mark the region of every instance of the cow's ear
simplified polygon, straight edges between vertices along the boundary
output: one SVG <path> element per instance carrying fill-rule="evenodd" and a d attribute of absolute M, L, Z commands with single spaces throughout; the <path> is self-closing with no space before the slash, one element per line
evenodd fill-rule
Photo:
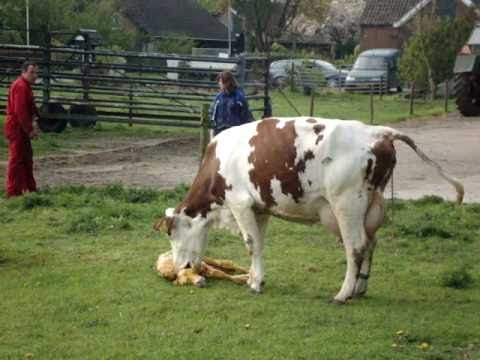
<path fill-rule="evenodd" d="M 154 229 L 158 231 L 162 231 L 168 234 L 169 235 L 171 235 L 171 230 L 175 220 L 175 216 L 166 216 L 161 218 L 158 222 L 153 225 Z"/>
<path fill-rule="evenodd" d="M 158 231 L 162 231 L 166 232 L 167 230 L 168 224 L 167 226 L 168 218 L 169 217 L 163 217 L 155 223 L 153 227 L 154 229 Z"/>
<path fill-rule="evenodd" d="M 162 231 L 167 233 L 170 234 L 170 230 L 174 220 L 174 208 L 167 208 L 165 211 L 165 216 L 158 221 L 154 224 L 153 228 L 158 231 Z"/>

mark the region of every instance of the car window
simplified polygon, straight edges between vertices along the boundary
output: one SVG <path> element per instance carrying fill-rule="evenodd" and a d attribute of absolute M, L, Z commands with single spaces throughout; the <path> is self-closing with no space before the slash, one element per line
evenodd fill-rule
<path fill-rule="evenodd" d="M 362 69 L 377 70 L 384 69 L 386 64 L 385 60 L 383 57 L 373 56 L 360 56 L 356 61 L 353 67 L 355 69 Z"/>
<path fill-rule="evenodd" d="M 272 69 L 278 69 L 289 68 L 292 66 L 292 62 L 295 66 L 299 66 L 302 65 L 303 61 L 302 59 L 289 59 L 287 60 L 280 60 L 272 62 L 270 66 L 271 66 Z"/>
<path fill-rule="evenodd" d="M 279 69 L 283 67 L 285 63 L 277 61 L 276 62 L 272 62 L 270 66 L 273 69 Z"/>
<path fill-rule="evenodd" d="M 315 65 L 319 67 L 320 67 L 325 70 L 334 72 L 338 71 L 336 67 L 332 64 L 325 61 L 319 60 L 315 60 Z"/>

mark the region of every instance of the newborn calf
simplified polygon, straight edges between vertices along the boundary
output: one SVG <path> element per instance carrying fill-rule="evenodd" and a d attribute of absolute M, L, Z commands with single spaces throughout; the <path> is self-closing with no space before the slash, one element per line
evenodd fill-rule
<path fill-rule="evenodd" d="M 172 253 L 169 251 L 160 255 L 156 264 L 156 269 L 162 277 L 170 281 L 173 281 L 175 285 L 194 285 L 198 287 L 204 287 L 206 282 L 205 278 L 225 279 L 241 285 L 246 284 L 248 279 L 248 269 L 238 266 L 231 261 L 227 260 L 220 260 L 204 257 L 198 273 L 191 268 L 185 268 L 177 272 L 175 270 Z M 235 272 L 239 272 L 242 274 L 234 275 Z"/>

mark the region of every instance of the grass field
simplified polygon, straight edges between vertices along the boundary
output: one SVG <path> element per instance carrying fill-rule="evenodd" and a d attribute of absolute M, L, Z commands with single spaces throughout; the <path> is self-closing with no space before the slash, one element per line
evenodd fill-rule
<path fill-rule="evenodd" d="M 319 117 L 358 120 L 370 123 L 370 96 L 365 94 L 345 93 L 331 92 L 326 91 L 315 95 L 314 110 L 314 115 Z M 424 117 L 436 115 L 440 115 L 444 113 L 444 100 L 440 99 L 433 101 L 425 101 L 422 99 L 416 99 L 414 105 L 414 116 L 409 115 L 410 104 L 409 99 L 405 99 L 402 95 L 395 94 L 381 97 L 378 95 L 374 95 L 374 124 L 381 125 L 387 123 L 391 123 L 398 122 L 413 117 Z M 288 103 L 285 98 L 278 91 L 274 91 L 272 95 L 272 103 L 274 115 L 279 116 L 297 116 L 296 112 Z M 293 92 L 285 91 L 284 93 L 302 115 L 308 115 L 310 111 L 310 97 L 304 95 L 298 92 Z M 450 100 L 448 108 L 450 112 L 454 110 L 454 102 Z"/>
<path fill-rule="evenodd" d="M 157 255 L 169 248 L 167 237 L 152 230 L 152 224 L 165 208 L 176 204 L 185 193 L 185 185 L 169 192 L 123 189 L 118 186 L 96 189 L 78 187 L 48 190 L 8 201 L 0 200 L 0 294 L 1 298 L 0 327 L 0 359 L 354 359 L 480 359 L 480 265 L 478 261 L 480 250 L 480 205 L 469 205 L 459 208 L 435 198 L 412 202 L 397 202 L 394 217 L 380 232 L 368 296 L 342 307 L 329 302 L 341 285 L 345 269 L 344 252 L 323 229 L 273 220 L 267 234 L 266 259 L 266 287 L 263 294 L 253 295 L 247 288 L 225 282 L 209 280 L 207 288 L 176 287 L 159 277 L 152 269 Z M 243 265 L 250 263 L 240 239 L 224 232 L 210 233 L 209 254 L 216 257 L 230 258 Z"/>
<path fill-rule="evenodd" d="M 177 204 L 185 193 L 186 185 L 169 192 L 158 192 L 146 189 L 126 189 L 116 186 L 99 189 L 78 187 L 50 189 L 8 201 L 0 200 L 0 359 L 330 359 L 480 359 L 480 266 L 477 258 L 480 251 L 480 205 L 469 205 L 459 208 L 434 198 L 413 202 L 396 202 L 394 220 L 381 229 L 368 296 L 344 306 L 333 305 L 329 302 L 341 285 L 345 269 L 344 252 L 323 229 L 273 220 L 267 235 L 266 262 L 267 282 L 264 294 L 254 296 L 245 287 L 218 281 L 209 281 L 206 289 L 176 287 L 162 279 L 152 269 L 159 253 L 170 249 L 166 236 L 152 231 L 152 224 L 168 207 Z M 129 141 L 190 135 L 197 136 L 198 130 L 147 126 L 123 126 L 101 123 L 93 129 L 67 129 L 63 134 L 43 134 L 34 144 L 35 155 L 43 155 L 101 148 L 112 139 Z M 349 94 L 321 94 L 316 97 L 315 116 L 370 121 L 368 96 Z M 210 236 L 209 256 L 232 259 L 244 266 L 250 262 L 241 240 L 225 232 L 212 232 Z M 408 117 L 408 101 L 397 96 L 385 97 L 381 100 L 375 96 L 375 123 L 396 122 Z M 415 114 L 420 117 L 443 113 L 442 101 L 424 103 L 418 100 Z M 276 91 L 272 97 L 274 116 L 291 116 L 297 114 Z M 297 93 L 286 93 L 303 114 L 308 114 L 310 98 Z M 6 159 L 6 142 L 0 136 L 0 159 Z"/>

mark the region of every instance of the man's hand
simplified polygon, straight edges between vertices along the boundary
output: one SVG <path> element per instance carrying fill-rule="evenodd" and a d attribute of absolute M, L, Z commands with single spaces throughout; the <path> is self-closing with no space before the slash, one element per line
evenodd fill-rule
<path fill-rule="evenodd" d="M 35 115 L 32 122 L 32 126 L 33 128 L 29 135 L 30 139 L 37 139 L 39 135 L 40 131 L 40 129 L 38 123 L 38 117 L 36 116 Z"/>

